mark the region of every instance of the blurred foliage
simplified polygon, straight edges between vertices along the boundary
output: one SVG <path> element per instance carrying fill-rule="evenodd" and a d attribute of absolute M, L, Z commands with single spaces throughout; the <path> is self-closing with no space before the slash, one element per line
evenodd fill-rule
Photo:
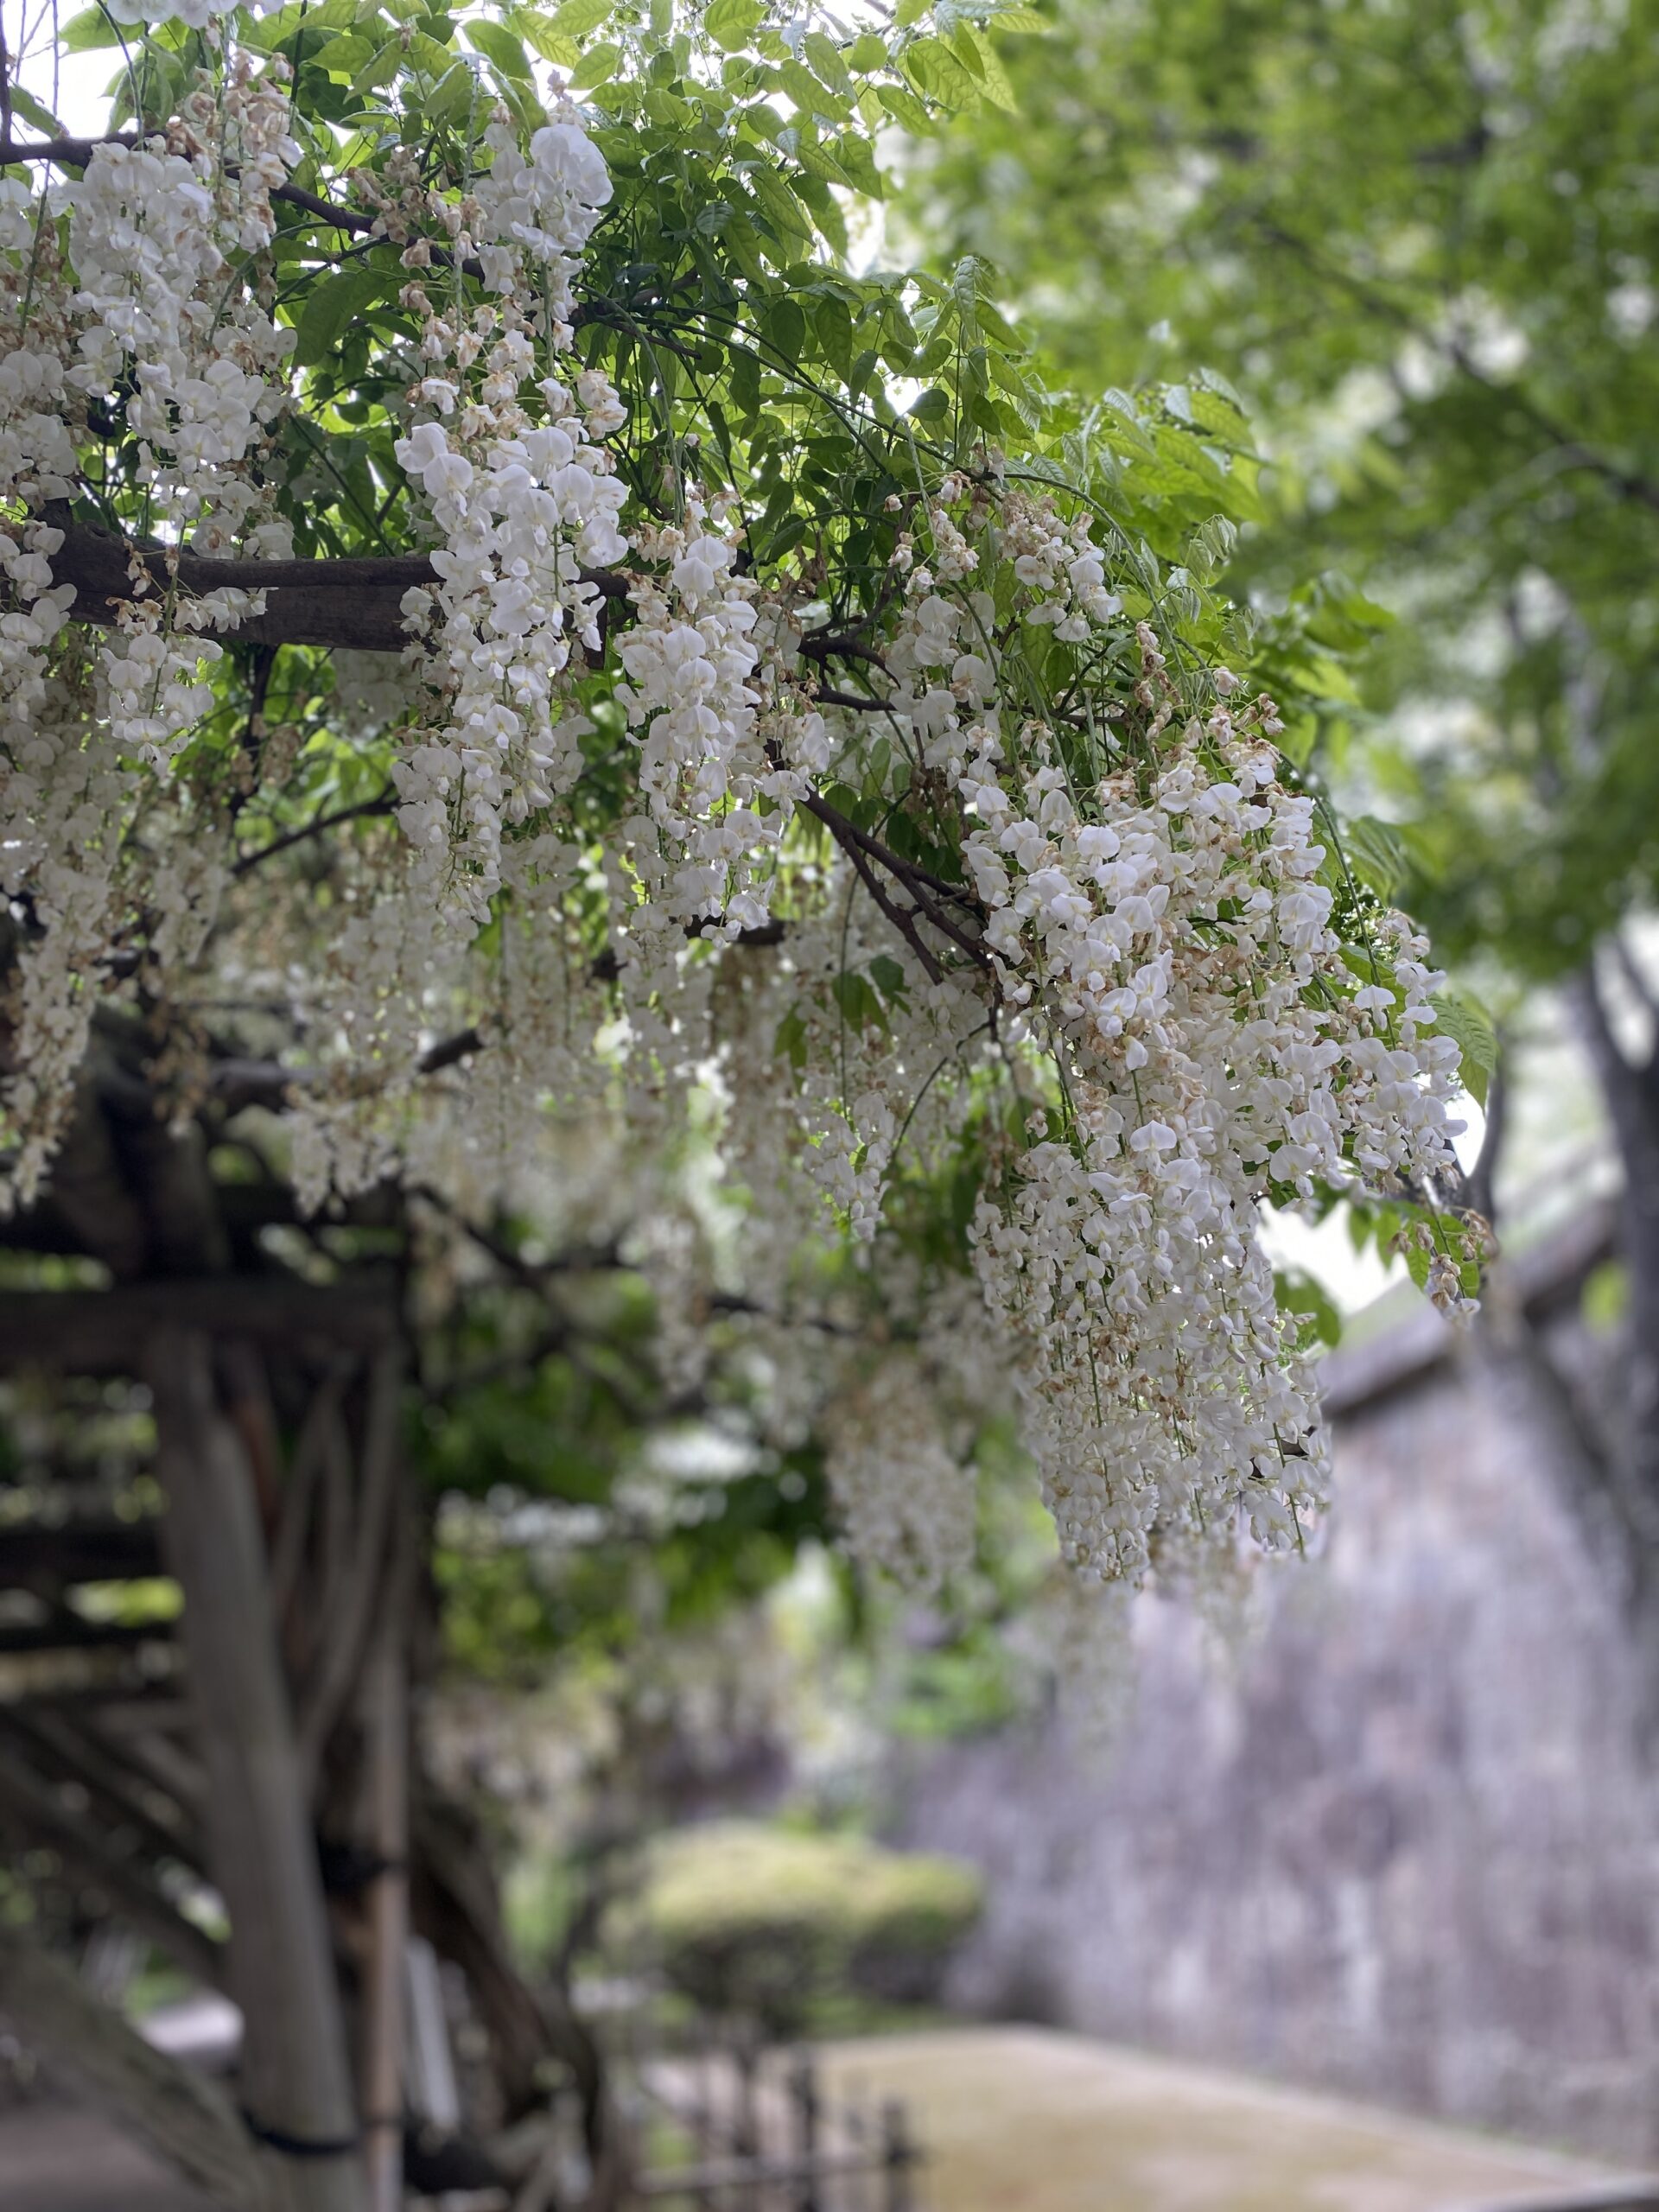
<path fill-rule="evenodd" d="M 815 2008 L 836 1992 L 860 1988 L 887 2000 L 921 2001 L 934 1993 L 951 1949 L 970 1930 L 982 1909 L 982 1885 L 976 1871 L 948 1857 L 896 1853 L 851 1834 L 805 1832 L 725 1820 L 683 1829 L 654 1845 L 639 1897 L 614 1911 L 607 1935 L 621 1957 L 644 1952 L 662 1967 L 672 1983 L 705 2009 L 753 2017 L 779 2037 L 798 2032 Z"/>
<path fill-rule="evenodd" d="M 1433 0 L 1055 0 L 1046 36 L 1015 37 L 1003 49 L 1019 116 L 989 116 L 918 153 L 904 191 L 905 217 L 942 257 L 973 251 L 1008 269 L 1043 343 L 1078 386 L 1151 387 L 1176 364 L 1208 363 L 1241 394 L 1272 457 L 1228 578 L 1269 607 L 1288 603 L 1313 566 L 1344 572 L 1395 613 L 1363 687 L 1373 704 L 1400 709 L 1355 757 L 1363 717 L 1336 718 L 1323 769 L 1363 772 L 1401 830 L 1405 898 L 1452 958 L 1493 953 L 1523 979 L 1557 974 L 1653 890 L 1659 870 L 1659 758 L 1650 724 L 1659 680 L 1659 10 L 1648 0 L 1487 0 L 1451 10 Z"/>

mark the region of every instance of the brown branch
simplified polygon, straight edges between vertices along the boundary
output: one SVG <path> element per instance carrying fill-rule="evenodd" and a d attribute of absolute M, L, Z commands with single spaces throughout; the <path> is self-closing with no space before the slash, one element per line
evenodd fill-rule
<path fill-rule="evenodd" d="M 803 658 L 821 661 L 830 657 L 861 661 L 887 672 L 887 664 L 881 653 L 851 632 L 818 631 L 807 633 L 801 640 L 799 650 Z"/>
<path fill-rule="evenodd" d="M 831 687 L 820 685 L 813 696 L 818 703 L 868 714 L 887 714 L 893 711 L 890 702 L 848 692 Z"/>
<path fill-rule="evenodd" d="M 288 1068 L 276 1061 L 228 1054 L 213 1065 L 207 1077 L 211 1096 L 230 1114 L 256 1105 L 277 1113 L 287 1109 L 294 1094 L 309 1089 L 320 1080 L 320 1070 Z M 477 1027 L 471 1027 L 431 1046 L 416 1062 L 416 1071 L 423 1076 L 439 1073 L 485 1048 L 486 1041 Z M 353 1079 L 359 1094 L 373 1090 L 385 1078 L 364 1075 Z"/>
<path fill-rule="evenodd" d="M 395 1511 L 402 1466 L 398 1442 L 400 1367 L 395 1349 L 380 1352 L 369 1375 L 363 1444 L 358 1523 L 345 1599 L 323 1623 L 325 1641 L 319 1666 L 302 1701 L 296 1730 L 298 1756 L 304 1771 L 315 1777 L 331 1734 L 355 1688 L 369 1648 L 377 1599 L 385 1592 L 393 1566 Z"/>
<path fill-rule="evenodd" d="M 308 823 L 278 836 L 265 845 L 243 855 L 233 865 L 231 874 L 238 879 L 283 852 L 353 820 L 388 817 L 397 804 L 394 792 L 387 791 L 371 800 L 360 802 L 318 817 Z"/>
<path fill-rule="evenodd" d="M 73 1520 L 60 1525 L 34 1520 L 0 1529 L 0 1588 L 34 1588 L 43 1576 L 62 1585 L 99 1580 L 124 1580 L 150 1577 L 161 1573 L 156 1517 L 129 1522 L 111 1517 Z M 49 1488 L 73 1478 L 71 1466 L 48 1462 Z M 36 1479 L 31 1461 L 31 1481 Z"/>
<path fill-rule="evenodd" d="M 897 908 L 878 887 L 867 861 L 877 862 L 903 884 L 922 916 L 979 966 L 989 972 L 993 964 L 988 950 L 940 908 L 936 893 L 971 907 L 969 895 L 904 858 L 814 792 L 807 792 L 798 804 L 823 824 L 849 856 L 878 905 L 924 957 L 931 981 L 943 979 L 933 956 L 925 952 Z"/>
<path fill-rule="evenodd" d="M 100 146 L 133 147 L 140 143 L 140 133 L 130 130 L 88 139 L 67 136 L 38 141 L 12 143 L 8 130 L 0 144 L 0 166 L 40 162 L 85 169 Z M 340 207 L 290 182 L 283 181 L 269 188 L 270 200 L 289 205 L 349 235 L 366 236 L 375 232 L 378 216 Z M 432 263 L 445 268 L 454 268 L 455 257 L 441 245 L 429 241 Z M 482 279 L 482 264 L 468 257 L 459 264 L 463 273 Z M 232 177 L 240 175 L 236 166 L 228 165 L 226 173 Z M 398 242 L 384 233 L 385 243 L 396 248 Z M 145 134 L 147 137 L 165 137 L 165 131 Z"/>
<path fill-rule="evenodd" d="M 1509 1125 L 1509 1087 L 1503 1055 L 1502 1052 L 1490 1074 L 1484 1111 L 1484 1128 L 1477 1159 L 1465 1180 L 1468 1204 L 1490 1224 L 1497 1224 L 1496 1179 Z"/>
<path fill-rule="evenodd" d="M 1596 1071 L 1625 1172 L 1627 1186 L 1638 1203 L 1650 1192 L 1659 1191 L 1659 1119 L 1655 1116 L 1650 1067 L 1629 1058 L 1612 1029 L 1593 957 L 1567 982 L 1566 995 L 1577 1027 Z"/>
<path fill-rule="evenodd" d="M 847 837 L 833 821 L 828 825 L 880 911 L 887 918 L 915 953 L 930 981 L 936 984 L 942 982 L 944 972 L 939 962 L 921 938 L 916 925 L 918 909 L 903 910 L 888 894 L 857 842 Z M 833 816 L 836 810 L 826 808 L 826 814 Z M 844 817 L 836 817 L 836 822 L 844 822 Z"/>
<path fill-rule="evenodd" d="M 264 711 L 277 655 L 276 646 L 260 643 L 252 647 L 249 686 L 249 712 L 242 746 L 248 760 L 248 778 L 245 788 L 238 793 L 232 807 L 232 817 L 240 812 L 256 789 L 266 734 Z"/>
<path fill-rule="evenodd" d="M 416 1065 L 418 1072 L 424 1075 L 440 1072 L 485 1048 L 486 1040 L 477 1027 L 469 1027 L 432 1046 L 421 1057 Z"/>
<path fill-rule="evenodd" d="M 1471 383 L 1521 413 L 1552 444 L 1565 466 L 1598 475 L 1621 497 L 1659 512 L 1659 481 L 1630 469 L 1586 444 L 1517 385 L 1504 383 L 1482 371 L 1460 342 L 1425 327 L 1412 313 L 1369 279 L 1324 259 L 1313 245 L 1270 219 L 1258 219 L 1256 226 L 1268 241 L 1294 255 L 1322 278 L 1344 289 L 1378 317 L 1409 333 Z"/>
<path fill-rule="evenodd" d="M 334 1363 L 316 1387 L 307 1408 L 284 1481 L 276 1531 L 270 1548 L 270 1579 L 273 1609 L 280 1625 L 285 1628 L 296 1588 L 311 1520 L 312 1502 L 324 1464 L 331 1426 L 339 1417 L 340 1408 L 353 1371 L 352 1363 L 343 1360 Z"/>

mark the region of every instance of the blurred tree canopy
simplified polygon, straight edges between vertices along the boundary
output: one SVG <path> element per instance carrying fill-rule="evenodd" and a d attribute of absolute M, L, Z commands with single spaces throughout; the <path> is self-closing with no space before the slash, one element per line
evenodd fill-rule
<path fill-rule="evenodd" d="M 1484 1333 L 1486 1355 L 1510 1362 L 1530 1391 L 1654 1684 L 1659 1686 L 1659 1008 L 1640 943 L 1659 874 L 1659 755 L 1651 728 L 1659 683 L 1659 11 L 1646 0 L 1490 0 L 1453 10 L 1419 0 L 1058 0 L 1005 54 L 1018 115 L 1001 112 L 923 145 L 908 174 L 904 213 L 940 253 L 987 255 L 1016 276 L 1019 307 L 1078 389 L 1118 384 L 1184 423 L 1206 391 L 1237 391 L 1268 461 L 1224 582 L 1265 616 L 1287 606 L 1373 635 L 1370 657 L 1331 671 L 1328 711 L 1313 717 L 1312 781 L 1357 782 L 1382 819 L 1359 824 L 1370 866 L 1433 932 L 1439 957 L 1478 974 L 1522 1027 L 1542 985 L 1560 984 L 1596 1071 L 1624 1180 L 1617 1233 L 1630 1296 L 1608 1389 L 1566 1370 L 1535 1328 L 1506 1314 Z M 1492 1143 L 1475 1177 L 1477 1199 L 1491 1211 Z"/>
<path fill-rule="evenodd" d="M 1367 765 L 1404 831 L 1408 903 L 1433 926 L 1442 957 L 1489 950 L 1525 977 L 1560 975 L 1652 891 L 1659 859 L 1659 758 L 1649 733 L 1659 658 L 1659 357 L 1653 344 L 1659 218 L 1659 11 L 1642 2 L 1506 0 L 1451 10 L 1426 0 L 1061 0 L 1048 35 L 1010 41 L 1005 53 L 1020 113 L 992 113 L 925 149 L 909 175 L 908 215 L 945 251 L 983 254 L 1016 275 L 1020 304 L 1077 386 L 1140 385 L 1205 362 L 1236 385 L 1270 452 L 1262 521 L 1247 531 L 1233 578 L 1272 605 L 1314 568 L 1344 570 L 1389 608 L 1367 697 L 1397 709 Z M 1192 385 L 1169 395 L 1179 419 Z"/>

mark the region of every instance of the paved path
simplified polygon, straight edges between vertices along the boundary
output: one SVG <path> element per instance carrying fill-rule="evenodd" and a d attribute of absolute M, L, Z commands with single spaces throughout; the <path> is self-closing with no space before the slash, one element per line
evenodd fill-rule
<path fill-rule="evenodd" d="M 927 2212 L 1476 2212 L 1640 2202 L 1607 2191 L 1627 2176 L 1573 2159 L 1039 2029 L 962 2029 L 829 2046 L 822 2055 L 830 2094 L 904 2097 L 929 2157 L 922 2202 Z M 0 2115 L 0 2212 L 213 2212 L 201 2197 L 174 2183 L 101 2118 L 60 2107 L 36 2106 Z"/>
<path fill-rule="evenodd" d="M 61 2106 L 41 2104 L 0 2114 L 0 2212 L 215 2212 L 209 2201 L 175 2181 L 99 2115 Z"/>
<path fill-rule="evenodd" d="M 1580 2161 L 1041 2029 L 939 2031 L 835 2046 L 823 2053 L 830 2087 L 904 2098 L 930 2158 L 922 2201 L 928 2212 L 1454 2212 L 1471 2208 L 1613 2203 L 1595 2185 L 1632 2178 Z"/>

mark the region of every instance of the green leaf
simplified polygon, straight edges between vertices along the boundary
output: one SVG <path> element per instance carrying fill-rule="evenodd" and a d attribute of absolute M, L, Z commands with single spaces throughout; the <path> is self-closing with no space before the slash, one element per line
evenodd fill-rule
<path fill-rule="evenodd" d="M 962 60 L 942 39 L 928 36 L 918 40 L 899 56 L 899 67 L 917 92 L 950 110 L 969 110 L 978 104 L 982 86 Z"/>
<path fill-rule="evenodd" d="M 465 26 L 467 37 L 474 48 L 486 56 L 503 73 L 521 82 L 533 83 L 533 72 L 524 49 L 523 39 L 500 23 L 486 19 L 468 20 Z"/>
<path fill-rule="evenodd" d="M 574 90 L 591 90 L 609 80 L 621 58 L 622 49 L 618 42 L 607 41 L 588 49 L 571 74 L 570 84 Z"/>
<path fill-rule="evenodd" d="M 308 0 L 297 0 L 274 16 L 267 16 L 243 35 L 247 43 L 265 53 L 271 53 L 284 46 L 302 29 L 351 29 L 359 20 L 358 0 L 321 0 L 321 4 L 308 4 Z"/>
<path fill-rule="evenodd" d="M 486 94 L 475 73 L 463 61 L 457 60 L 444 72 L 430 92 L 420 101 L 419 112 L 426 119 L 445 123 L 456 123 L 469 114 L 475 105 L 493 96 Z"/>
<path fill-rule="evenodd" d="M 1343 827 L 1344 850 L 1354 875 L 1386 903 L 1391 901 L 1407 876 L 1406 849 L 1399 832 L 1393 825 L 1370 815 L 1355 817 Z"/>
<path fill-rule="evenodd" d="M 799 1071 L 806 1063 L 808 1038 L 805 1021 L 798 1007 L 792 1007 L 779 1025 L 774 1041 L 774 1055 L 786 1058 L 792 1068 Z"/>
<path fill-rule="evenodd" d="M 886 1028 L 887 1016 L 879 996 L 864 976 L 855 971 L 843 971 L 832 979 L 832 990 L 839 1009 L 849 1027 L 861 1029 L 868 1025 Z"/>
<path fill-rule="evenodd" d="M 573 39 L 584 37 L 604 25 L 614 11 L 615 0 L 564 0 L 555 10 L 551 19 L 554 29 L 560 35 Z"/>
<path fill-rule="evenodd" d="M 876 88 L 881 105 L 893 118 L 915 137 L 937 136 L 938 126 L 922 101 L 912 92 L 902 87 L 884 84 Z"/>
<path fill-rule="evenodd" d="M 799 360 L 804 345 L 806 329 L 805 317 L 801 307 L 792 299 L 785 296 L 771 302 L 764 313 L 763 327 L 768 343 L 781 359 L 791 366 Z"/>
<path fill-rule="evenodd" d="M 1342 1338 L 1341 1313 L 1318 1280 L 1299 1269 L 1274 1270 L 1275 1300 L 1281 1311 L 1296 1316 L 1300 1323 L 1299 1335 L 1303 1350 L 1314 1342 L 1333 1348 Z"/>
<path fill-rule="evenodd" d="M 760 372 L 758 359 L 746 348 L 734 346 L 729 356 L 731 394 L 734 404 L 743 416 L 752 419 L 759 414 L 760 404 Z"/>
<path fill-rule="evenodd" d="M 347 325 L 367 308 L 393 294 L 403 281 L 400 272 L 358 269 L 330 276 L 318 284 L 307 301 L 298 322 L 295 361 L 300 366 L 315 365 L 334 353 Z"/>
<path fill-rule="evenodd" d="M 402 63 L 404 50 L 400 41 L 393 41 L 388 42 L 369 59 L 353 79 L 352 88 L 354 94 L 360 95 L 376 87 L 391 82 L 396 76 Z"/>
<path fill-rule="evenodd" d="M 787 241 L 798 243 L 803 257 L 811 243 L 812 223 L 783 176 L 768 163 L 759 161 L 744 171 L 745 178 L 773 230 Z"/>
<path fill-rule="evenodd" d="M 1454 1039 L 1459 1052 L 1461 1078 L 1466 1089 L 1484 1109 L 1486 1103 L 1491 1075 L 1498 1062 L 1499 1046 L 1496 1031 L 1484 1007 L 1466 995 L 1441 993 L 1432 999 L 1438 1030 Z"/>
<path fill-rule="evenodd" d="M 860 35 L 844 56 L 847 67 L 861 73 L 872 73 L 887 66 L 888 56 L 886 44 L 876 34 L 868 31 Z"/>
<path fill-rule="evenodd" d="M 60 29 L 57 41 L 62 51 L 72 54 L 118 47 L 122 43 L 119 28 L 100 8 L 92 7 L 73 16 Z"/>
<path fill-rule="evenodd" d="M 760 0 L 712 0 L 703 16 L 702 26 L 707 35 L 725 51 L 735 52 L 748 45 L 766 13 Z"/>
<path fill-rule="evenodd" d="M 853 357 L 851 315 L 845 302 L 836 297 L 826 297 L 817 302 L 812 316 L 813 329 L 822 353 L 844 380 L 850 373 Z"/>
<path fill-rule="evenodd" d="M 817 178 L 825 182 L 839 184 L 849 189 L 854 188 L 853 181 L 841 164 L 824 147 L 803 135 L 796 150 L 797 161 L 808 175 Z"/>
<path fill-rule="evenodd" d="M 876 164 L 874 147 L 868 140 L 855 133 L 848 133 L 836 143 L 836 157 L 845 174 L 851 179 L 855 188 L 868 196 L 879 200 L 886 197 L 885 182 Z"/>
<path fill-rule="evenodd" d="M 979 64 L 976 73 L 981 78 L 984 96 L 1006 112 L 1017 112 L 1019 104 L 1011 81 L 988 39 L 975 26 L 965 24 L 959 28 L 954 44 L 965 60 L 970 53 Z"/>
<path fill-rule="evenodd" d="M 21 114 L 38 129 L 49 135 L 58 135 L 62 129 L 59 121 L 45 105 L 21 86 L 14 84 L 11 89 L 11 104 L 15 111 Z"/>
<path fill-rule="evenodd" d="M 575 38 L 560 30 L 552 18 L 530 9 L 516 10 L 511 20 L 538 56 L 560 68 L 573 69 L 582 56 Z"/>
<path fill-rule="evenodd" d="M 903 1002 L 906 988 L 906 978 L 901 964 L 889 955 L 882 954 L 875 957 L 869 963 L 869 971 L 874 981 L 884 998 L 892 1002 Z"/>
<path fill-rule="evenodd" d="M 818 79 L 849 101 L 855 97 L 855 89 L 841 50 L 834 41 L 822 32 L 807 33 L 803 43 L 803 52 Z"/>
<path fill-rule="evenodd" d="M 803 115 L 819 115 L 838 123 L 849 122 L 852 112 L 847 103 L 828 89 L 803 65 L 792 60 L 782 63 L 775 73 L 779 85 Z"/>

